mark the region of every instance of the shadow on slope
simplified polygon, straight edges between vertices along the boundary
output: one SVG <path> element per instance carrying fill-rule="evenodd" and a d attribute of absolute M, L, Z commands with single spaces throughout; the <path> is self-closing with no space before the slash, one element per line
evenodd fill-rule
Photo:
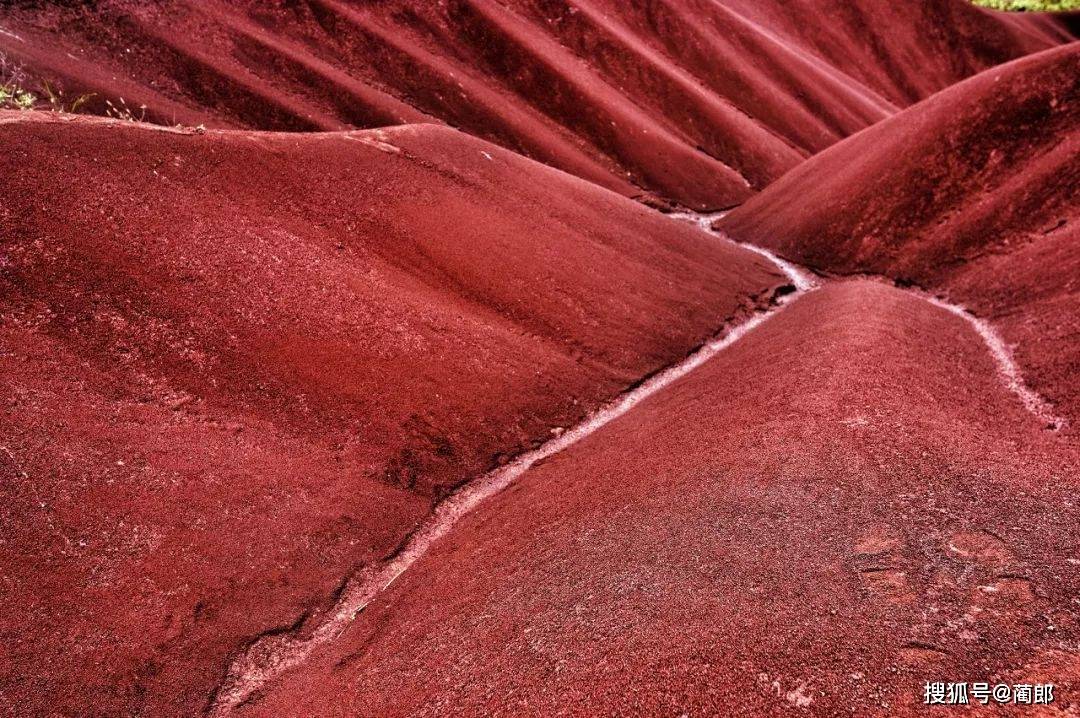
<path fill-rule="evenodd" d="M 180 132 L 108 121 L 0 113 L 3 236 L 0 240 L 0 447 L 5 645 L 0 692 L 17 713 L 192 715 L 204 706 L 233 652 L 261 633 L 286 627 L 322 611 L 344 575 L 388 554 L 447 489 L 547 437 L 649 373 L 680 358 L 723 325 L 763 302 L 784 280 L 764 261 L 589 183 L 442 126 L 419 125 L 346 133 L 302 135 L 235 132 Z"/>
<path fill-rule="evenodd" d="M 159 123 L 299 131 L 441 121 L 629 196 L 662 197 L 698 209 L 726 207 L 741 202 L 810 155 L 924 97 L 978 71 L 1069 39 L 1063 27 L 1048 18 L 1002 16 L 975 8 L 965 0 L 900 3 L 817 0 L 651 0 L 639 4 L 613 0 L 453 0 L 441 3 L 394 0 L 366 3 L 325 0 L 259 2 L 102 0 L 66 10 L 47 3 L 21 2 L 0 11 L 0 50 L 72 93 L 96 92 L 87 108 L 103 113 L 121 97 Z"/>
<path fill-rule="evenodd" d="M 1033 387 L 1059 405 L 1074 424 L 1080 417 L 1080 385 L 1074 380 L 1080 368 L 1080 287 L 1075 279 L 1080 275 L 1080 44 L 1072 44 L 992 69 L 949 89 L 821 153 L 778 180 L 770 188 L 718 222 L 716 226 L 738 239 L 767 246 L 794 260 L 825 271 L 840 273 L 876 273 L 943 292 L 995 323 L 1010 342 Z"/>

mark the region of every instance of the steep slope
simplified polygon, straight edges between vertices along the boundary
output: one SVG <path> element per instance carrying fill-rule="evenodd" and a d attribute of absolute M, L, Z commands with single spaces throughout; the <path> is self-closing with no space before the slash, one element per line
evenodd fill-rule
<path fill-rule="evenodd" d="M 1047 18 L 1006 16 L 974 8 L 965 0 L 900 3 L 824 0 L 651 0 L 637 4 L 611 0 L 453 0 L 449 2 L 317 0 L 227 3 L 220 0 L 98 0 L 69 9 L 49 3 L 19 2 L 0 10 L 0 51 L 27 65 L 32 75 L 63 86 L 68 97 L 96 93 L 84 107 L 103 114 L 123 96 L 127 107 L 158 122 L 278 130 L 336 129 L 439 120 L 629 196 L 660 196 L 699 209 L 730 206 L 742 201 L 811 154 L 968 75 L 1070 38 L 1064 27 Z"/>
<path fill-rule="evenodd" d="M 575 446 L 537 466 L 472 514 L 366 608 L 338 640 L 231 715 L 238 718 L 394 716 L 701 715 L 923 716 L 926 680 L 1056 683 L 1055 715 L 1074 709 L 1079 687 L 1076 547 L 1080 544 L 1080 509 L 1075 502 L 1080 466 L 1075 446 L 1041 428 L 999 381 L 989 352 L 968 323 L 922 299 L 875 281 L 839 281 L 802 297 L 709 362 Z"/>
<path fill-rule="evenodd" d="M 303 135 L 236 132 L 181 132 L 97 119 L 64 120 L 35 113 L 0 114 L 0 223 L 0 590 L 2 594 L 0 689 L 3 711 L 16 715 L 192 715 L 204 706 L 233 654 L 256 637 L 316 616 L 351 571 L 390 552 L 449 488 L 551 435 L 637 380 L 682 356 L 718 329 L 763 302 L 786 280 L 756 255 L 715 241 L 611 192 L 443 126 L 419 125 L 346 133 Z"/>
<path fill-rule="evenodd" d="M 739 240 L 765 245 L 803 264 L 836 273 L 874 272 L 945 293 L 999 326 L 1032 384 L 1074 421 L 1080 420 L 1080 311 L 1080 123 L 1080 43 L 1034 55 L 983 73 L 941 93 L 825 151 L 784 176 L 770 188 L 718 222 L 716 226 Z"/>

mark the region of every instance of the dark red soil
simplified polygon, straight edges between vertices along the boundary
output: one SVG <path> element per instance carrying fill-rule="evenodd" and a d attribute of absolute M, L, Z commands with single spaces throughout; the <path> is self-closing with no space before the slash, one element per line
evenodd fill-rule
<path fill-rule="evenodd" d="M 1080 43 L 1032 56 L 978 75 L 815 156 L 716 225 L 737 239 L 766 246 L 798 262 L 840 274 L 872 272 L 943 292 L 990 320 L 1016 348 L 1016 356 L 1030 383 L 1076 424 L 1080 421 L 1080 252 Z"/>
<path fill-rule="evenodd" d="M 1047 18 L 988 13 L 960 0 L 891 3 L 878 0 L 672 0 L 631 3 L 620 0 L 385 0 L 371 4 L 330 0 L 224 2 L 220 0 L 101 0 L 61 10 L 48 3 L 17 2 L 0 12 L 0 51 L 26 64 L 33 75 L 62 86 L 69 98 L 96 92 L 86 108 L 103 114 L 117 100 L 161 123 L 298 131 L 441 121 L 630 196 L 660 196 L 701 210 L 738 204 L 809 155 L 960 79 L 997 64 L 1071 39 L 1063 25 Z"/>
<path fill-rule="evenodd" d="M 345 134 L 179 133 L 123 124 L 9 113 L 0 117 L 3 175 L 0 357 L 3 585 L 1 701 L 12 715 L 188 715 L 203 708 L 232 654 L 252 638 L 319 609 L 351 569 L 389 553 L 440 493 L 565 426 L 639 378 L 680 358 L 725 323 L 741 316 L 785 281 L 767 262 L 593 185 L 444 127 L 421 125 Z"/>
<path fill-rule="evenodd" d="M 1075 597 L 1080 594 L 1080 507 L 1076 502 L 1080 468 L 1078 447 L 1043 429 L 1002 386 L 982 341 L 966 322 L 912 295 L 872 281 L 837 283 L 800 299 L 710 362 L 579 444 L 536 467 L 469 517 L 360 615 L 343 637 L 237 715 L 245 716 L 628 715 L 923 715 L 923 683 L 929 681 L 1056 682 L 1061 711 L 1077 708 L 1080 664 L 1071 648 L 1080 637 Z"/>
<path fill-rule="evenodd" d="M 706 363 L 566 451 L 548 457 L 464 519 L 366 606 L 346 632 L 264 686 L 235 716 L 920 714 L 923 681 L 1055 682 L 1062 716 L 1080 711 L 1080 444 L 1080 47 L 1058 19 L 980 11 L 963 0 L 446 0 L 256 0 L 19 2 L 0 7 L 0 51 L 73 98 L 95 92 L 85 109 L 103 115 L 107 99 L 168 127 L 60 114 L 0 111 L 0 716 L 188 716 L 206 713 L 234 661 L 258 638 L 312 635 L 356 570 L 390 557 L 446 493 L 580 421 L 592 410 L 792 289 L 772 262 L 632 201 L 716 209 L 746 202 L 719 224 L 728 233 L 833 276 Z M 913 284 L 966 305 L 1004 334 L 1028 384 L 1072 424 L 1053 432 L 1023 407 L 971 323 L 906 288 Z"/>

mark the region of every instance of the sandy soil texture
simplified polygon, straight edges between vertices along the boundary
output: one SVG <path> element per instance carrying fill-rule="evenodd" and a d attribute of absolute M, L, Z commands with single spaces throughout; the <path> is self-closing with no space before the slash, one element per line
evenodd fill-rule
<path fill-rule="evenodd" d="M 107 100 L 163 123 L 303 131 L 441 121 L 627 195 L 672 200 L 703 211 L 736 205 L 812 154 L 926 96 L 990 66 L 1069 40 L 1063 25 L 1047 18 L 989 13 L 961 0 L 890 4 L 879 0 L 651 0 L 642 3 L 617 0 L 384 0 L 370 4 L 344 1 L 99 0 L 86 4 L 16 2 L 0 16 L 0 52 L 26 64 L 32 74 L 62 87 L 70 98 L 94 92 L 85 107 L 105 114 Z"/>
<path fill-rule="evenodd" d="M 329 135 L 176 133 L 118 123 L 12 114 L 0 119 L 5 148 L 3 222 L 0 464 L 3 468 L 4 635 L 10 654 L 1 688 L 21 716 L 47 710 L 188 713 L 204 706 L 230 656 L 253 637 L 319 613 L 353 568 L 388 554 L 446 490 L 567 427 L 644 375 L 678 360 L 719 329 L 763 304 L 787 279 L 759 256 L 734 247 L 718 250 L 709 237 L 622 197 L 448 128 L 426 125 Z"/>
<path fill-rule="evenodd" d="M 736 239 L 764 245 L 795 261 L 837 274 L 873 273 L 942 293 L 998 326 L 1032 386 L 1056 404 L 1068 420 L 1080 423 L 1080 283 L 1080 47 L 1075 44 L 1018 60 L 965 81 L 814 157 L 716 224 Z"/>
<path fill-rule="evenodd" d="M 18 0 L 0 5 L 0 657 L 0 717 L 724 716 L 923 716 L 925 682 L 1054 683 L 1057 701 L 1034 710 L 976 708 L 970 715 L 1078 716 L 1080 705 L 1080 53 L 1075 19 L 987 12 L 961 0 L 265 0 L 97 0 L 76 3 Z M 39 93 L 36 109 L 15 110 L 14 89 Z"/>

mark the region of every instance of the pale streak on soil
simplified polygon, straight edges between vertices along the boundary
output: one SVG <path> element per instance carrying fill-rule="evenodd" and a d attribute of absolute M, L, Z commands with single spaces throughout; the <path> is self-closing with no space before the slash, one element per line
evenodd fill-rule
<path fill-rule="evenodd" d="M 819 286 L 819 281 L 808 272 L 760 247 L 735 243 L 770 260 L 789 280 L 797 292 L 780 298 L 772 308 L 761 312 L 707 342 L 684 360 L 656 374 L 616 400 L 599 409 L 581 423 L 501 467 L 465 484 L 437 505 L 431 515 L 412 533 L 400 550 L 381 563 L 369 566 L 351 577 L 332 610 L 307 636 L 302 629 L 260 639 L 233 662 L 208 712 L 214 718 L 226 716 L 249 699 L 268 682 L 290 668 L 302 663 L 314 650 L 338 637 L 365 607 L 418 560 L 461 519 L 487 499 L 503 490 L 538 462 L 568 448 L 624 414 L 645 399 L 696 369 L 780 312 L 788 303 Z M 909 292 L 966 321 L 981 338 L 992 355 L 1004 385 L 1020 399 L 1026 409 L 1055 430 L 1065 426 L 1064 420 L 1054 416 L 1048 403 L 1025 384 L 1007 346 L 990 324 L 969 314 L 964 308 L 918 292 Z M 690 222 L 716 237 L 732 241 L 710 227 L 723 213 L 709 214 L 679 213 L 670 215 L 675 219 Z"/>
<path fill-rule="evenodd" d="M 1012 357 L 1012 352 L 993 326 L 988 322 L 975 316 L 965 308 L 926 293 L 904 289 L 910 293 L 966 321 L 981 338 L 994 360 L 999 377 L 1007 389 L 1018 397 L 1025 409 L 1045 424 L 1046 428 L 1056 431 L 1065 428 L 1067 422 L 1064 418 L 1056 416 L 1050 403 L 1025 383 L 1022 372 Z M 740 246 L 765 256 L 782 269 L 799 290 L 803 291 L 816 285 L 807 272 L 764 249 L 752 245 L 735 242 Z M 723 212 L 704 214 L 684 212 L 671 214 L 672 218 L 693 223 L 715 236 L 732 241 L 722 233 L 713 230 L 711 225 L 727 213 Z"/>
<path fill-rule="evenodd" d="M 811 274 L 763 248 L 749 244 L 736 242 L 725 235 L 712 229 L 712 224 L 724 216 L 727 212 L 721 212 L 702 214 L 687 212 L 679 212 L 668 215 L 675 219 L 695 224 L 706 232 L 729 241 L 738 246 L 767 258 L 782 271 L 799 291 L 807 291 L 816 287 L 818 282 Z"/>
<path fill-rule="evenodd" d="M 538 447 L 518 456 L 505 465 L 467 483 L 440 502 L 397 552 L 383 562 L 365 568 L 350 578 L 335 605 L 316 627 L 305 635 L 304 628 L 259 639 L 234 660 L 208 711 L 210 718 L 222 718 L 250 699 L 267 683 L 290 668 L 299 665 L 320 646 L 333 640 L 343 632 L 363 609 L 420 558 L 462 518 L 484 501 L 503 490 L 539 461 L 563 451 L 629 411 L 643 400 L 693 371 L 761 325 L 803 294 L 816 288 L 816 283 L 798 269 L 763 250 L 746 247 L 770 259 L 791 281 L 798 291 L 778 298 L 770 309 L 760 311 L 741 323 L 717 335 L 680 362 L 653 375 L 638 386 L 597 410 L 582 422 Z"/>
<path fill-rule="evenodd" d="M 999 376 L 1008 389 L 1017 396 L 1028 411 L 1045 423 L 1046 427 L 1055 431 L 1065 428 L 1067 421 L 1063 418 L 1055 415 L 1051 405 L 1040 395 L 1026 384 L 1021 371 L 1013 359 L 1011 350 L 990 323 L 973 315 L 963 307 L 945 301 L 937 297 L 919 295 L 934 305 L 968 322 L 983 341 L 994 359 Z"/>

